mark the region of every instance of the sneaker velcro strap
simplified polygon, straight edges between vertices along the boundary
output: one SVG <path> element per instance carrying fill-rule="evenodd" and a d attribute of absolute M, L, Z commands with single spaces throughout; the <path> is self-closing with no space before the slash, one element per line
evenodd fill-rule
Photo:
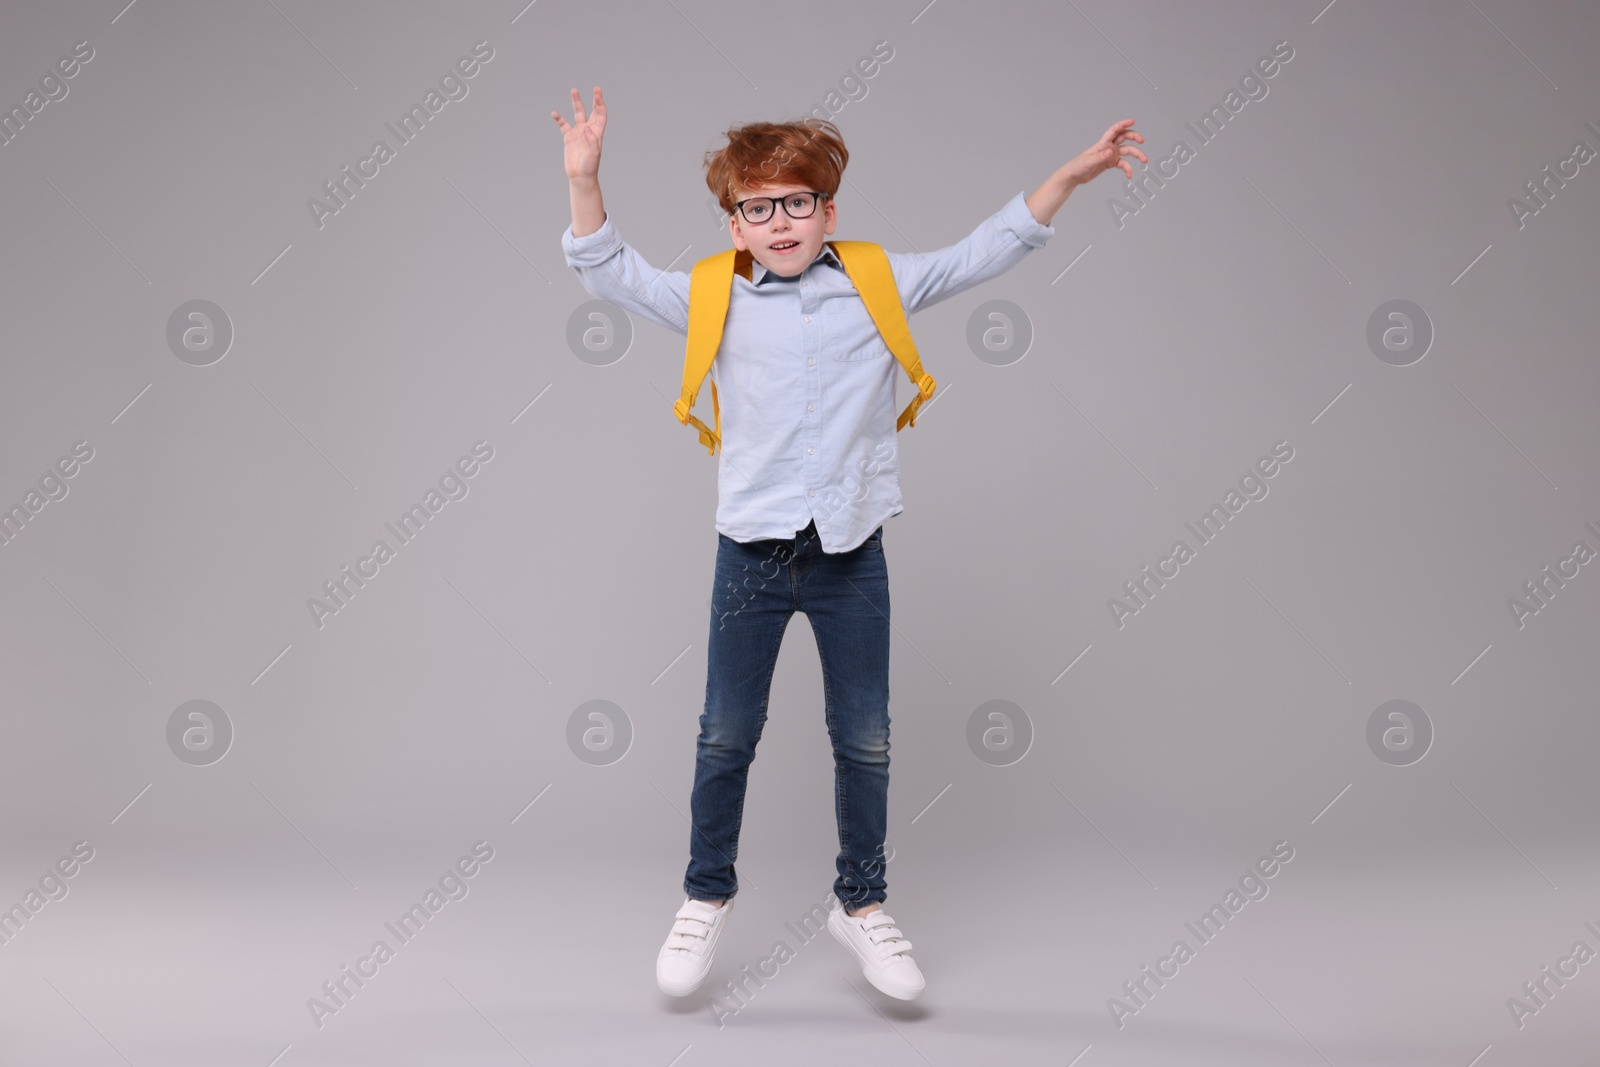
<path fill-rule="evenodd" d="M 897 939 L 886 942 L 880 942 L 875 945 L 881 958 L 886 959 L 892 956 L 909 953 L 912 948 L 912 943 L 903 939 Z"/>
<path fill-rule="evenodd" d="M 671 932 L 677 935 L 695 938 L 704 938 L 709 930 L 709 924 L 699 919 L 684 917 L 680 917 L 674 922 Z"/>
<path fill-rule="evenodd" d="M 882 958 L 911 952 L 912 943 L 906 940 L 890 919 L 881 912 L 881 910 L 871 914 L 864 922 L 864 927 L 872 944 Z"/>

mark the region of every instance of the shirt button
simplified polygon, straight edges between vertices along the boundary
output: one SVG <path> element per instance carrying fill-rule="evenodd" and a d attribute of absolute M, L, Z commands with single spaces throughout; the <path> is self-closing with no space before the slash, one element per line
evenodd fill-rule
<path fill-rule="evenodd" d="M 811 321 L 811 317 L 810 315 L 806 315 L 805 317 L 804 315 L 804 321 L 809 323 Z"/>
<path fill-rule="evenodd" d="M 808 411 L 814 411 L 816 406 L 812 403 L 808 403 L 807 407 Z"/>
<path fill-rule="evenodd" d="M 808 357 L 807 362 L 808 366 L 815 364 L 815 359 Z"/>
<path fill-rule="evenodd" d="M 815 448 L 808 448 L 807 451 L 808 454 L 813 454 L 815 450 L 813 449 Z"/>

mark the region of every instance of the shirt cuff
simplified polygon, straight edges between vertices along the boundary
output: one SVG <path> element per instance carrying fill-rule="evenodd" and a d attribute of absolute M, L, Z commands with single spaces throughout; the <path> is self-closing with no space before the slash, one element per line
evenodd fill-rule
<path fill-rule="evenodd" d="M 622 241 L 607 213 L 600 228 L 593 232 L 580 237 L 573 236 L 571 223 L 563 232 L 561 241 L 568 265 L 574 267 L 585 267 L 597 265 L 607 259 L 621 248 Z"/>
<path fill-rule="evenodd" d="M 1040 224 L 1026 204 L 1026 195 L 1020 190 L 1001 210 L 1001 221 L 1011 229 L 1023 243 L 1035 248 L 1043 247 L 1055 231 L 1053 227 Z"/>

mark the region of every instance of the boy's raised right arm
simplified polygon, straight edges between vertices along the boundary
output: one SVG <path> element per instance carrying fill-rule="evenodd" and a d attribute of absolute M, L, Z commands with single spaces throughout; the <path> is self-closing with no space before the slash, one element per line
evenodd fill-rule
<path fill-rule="evenodd" d="M 605 215 L 598 179 L 598 171 L 604 127 L 606 123 L 606 110 L 600 88 L 595 86 L 593 114 L 586 118 L 579 91 L 573 87 L 572 94 L 575 124 L 568 124 L 557 111 L 550 112 L 564 136 L 564 163 L 569 182 L 573 237 L 580 237 L 593 233 L 603 225 Z"/>
<path fill-rule="evenodd" d="M 575 124 L 568 124 L 557 111 L 551 113 L 563 133 L 565 166 L 569 184 L 572 218 L 570 237 L 563 237 L 568 261 L 589 293 L 686 335 L 690 275 L 683 272 L 663 272 L 651 266 L 609 226 L 597 178 L 606 110 L 599 86 L 595 86 L 593 112 L 586 118 L 577 88 L 572 89 Z"/>

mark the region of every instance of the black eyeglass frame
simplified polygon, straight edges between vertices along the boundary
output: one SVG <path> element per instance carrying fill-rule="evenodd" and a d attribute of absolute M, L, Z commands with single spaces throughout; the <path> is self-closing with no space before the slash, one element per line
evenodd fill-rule
<path fill-rule="evenodd" d="M 798 190 L 785 194 L 781 197 L 767 197 L 763 196 L 751 197 L 738 201 L 734 205 L 735 210 L 747 225 L 757 226 L 762 225 L 774 218 L 780 204 L 783 211 L 792 221 L 798 217 L 790 213 L 785 201 L 789 197 L 805 193 L 816 197 L 811 213 L 797 218 L 811 218 L 824 200 L 831 199 L 831 194 L 822 191 L 810 190 Z M 773 214 L 767 218 L 757 221 L 750 220 L 745 213 L 743 205 L 760 200 L 769 201 L 773 206 Z"/>

